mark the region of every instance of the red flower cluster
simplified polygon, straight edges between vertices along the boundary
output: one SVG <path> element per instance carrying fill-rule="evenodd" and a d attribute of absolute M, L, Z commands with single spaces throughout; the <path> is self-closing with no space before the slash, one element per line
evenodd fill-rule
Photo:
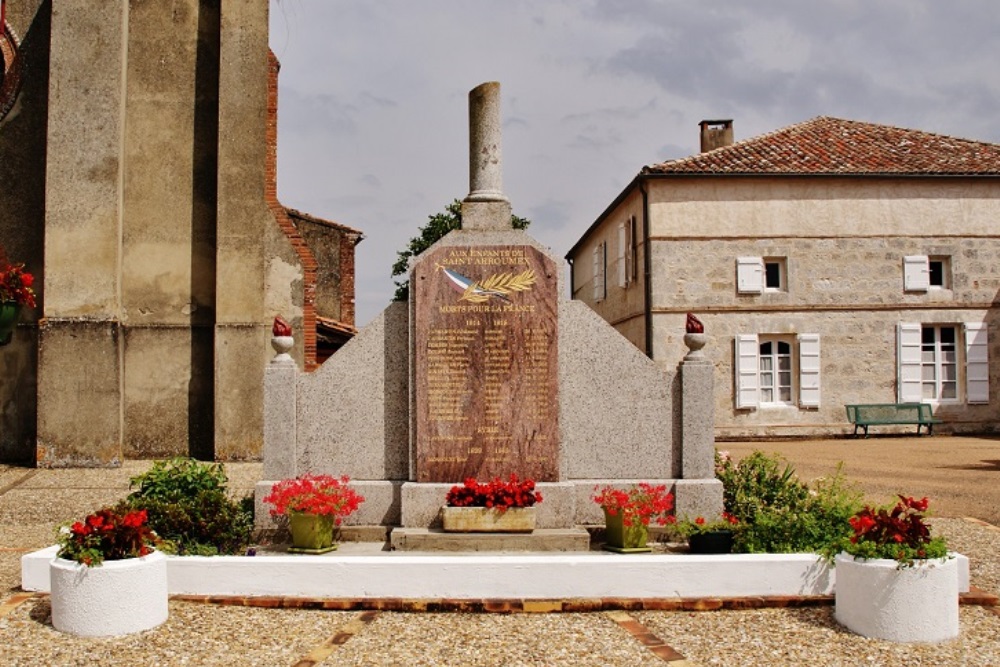
<path fill-rule="evenodd" d="M 592 498 L 594 502 L 600 505 L 609 516 L 617 516 L 619 512 L 623 515 L 624 526 L 631 526 L 638 522 L 647 526 L 653 518 L 659 526 L 675 522 L 675 517 L 667 514 L 673 509 L 674 495 L 667 492 L 665 485 L 654 486 L 643 481 L 627 490 L 617 489 L 608 485 L 602 488 L 595 487 L 595 494 Z"/>
<path fill-rule="evenodd" d="M 919 500 L 906 496 L 899 495 L 899 502 L 891 509 L 874 509 L 868 506 L 848 520 L 856 533 L 850 538 L 851 543 L 856 544 L 860 541 L 868 541 L 880 545 L 901 544 L 918 550 L 931 540 L 929 527 L 923 521 L 924 517 L 920 512 L 926 511 L 929 502 L 926 497 Z"/>
<path fill-rule="evenodd" d="M 467 478 L 463 485 L 453 486 L 446 495 L 446 505 L 452 507 L 483 507 L 504 510 L 508 508 L 530 507 L 543 500 L 541 494 L 535 490 L 535 482 L 529 478 L 520 482 L 516 474 L 511 474 L 509 480 L 505 481 L 498 477 L 487 483 L 480 483 L 474 478 Z"/>
<path fill-rule="evenodd" d="M 36 307 L 35 294 L 32 288 L 35 279 L 32 274 L 24 271 L 24 264 L 0 266 L 0 302 L 13 302 L 23 306 Z"/>
<path fill-rule="evenodd" d="M 104 508 L 60 531 L 59 536 L 60 549 L 57 557 L 73 560 L 89 566 L 98 565 L 105 560 L 119 560 L 144 556 L 152 552 L 159 539 L 147 524 L 147 510 L 121 510 L 114 508 Z"/>
<path fill-rule="evenodd" d="M 263 498 L 263 502 L 275 505 L 269 512 L 274 516 L 287 514 L 293 512 L 334 516 L 336 525 L 340 525 L 342 519 L 353 513 L 365 499 L 349 486 L 350 479 L 346 475 L 338 478 L 328 475 L 307 475 L 284 480 L 273 485 L 271 493 Z"/>

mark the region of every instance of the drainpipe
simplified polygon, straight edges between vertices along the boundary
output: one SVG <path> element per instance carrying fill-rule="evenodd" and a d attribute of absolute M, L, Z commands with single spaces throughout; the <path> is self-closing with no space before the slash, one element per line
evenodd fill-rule
<path fill-rule="evenodd" d="M 644 255 L 643 269 L 644 295 L 645 350 L 648 357 L 653 360 L 653 325 L 651 317 L 651 302 L 652 296 L 651 273 L 651 251 L 649 227 L 649 209 L 647 183 L 646 179 L 641 179 L 639 185 L 642 196 L 642 220 Z"/>
<path fill-rule="evenodd" d="M 570 270 L 569 283 L 569 300 L 573 300 L 574 296 L 575 280 L 575 270 L 574 259 L 567 257 L 566 259 L 569 265 Z"/>

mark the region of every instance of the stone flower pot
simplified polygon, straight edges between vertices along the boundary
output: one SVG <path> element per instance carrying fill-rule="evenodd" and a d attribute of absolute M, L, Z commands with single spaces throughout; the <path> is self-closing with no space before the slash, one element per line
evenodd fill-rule
<path fill-rule="evenodd" d="M 848 629 L 863 636 L 897 642 L 940 642 L 957 637 L 959 633 L 958 559 L 917 561 L 916 566 L 899 569 L 897 561 L 888 559 L 863 560 L 841 553 L 835 557 L 835 619 Z"/>
<path fill-rule="evenodd" d="M 110 561 L 104 561 L 100 566 L 87 566 L 71 560 L 55 558 L 50 565 L 52 623 L 57 631 L 84 636 L 117 636 L 152 629 L 168 619 L 168 598 L 166 557 L 157 550 L 145 557 Z"/>
<path fill-rule="evenodd" d="M 536 507 L 514 507 L 503 510 L 481 507 L 452 507 L 444 506 L 441 511 L 443 531 L 448 532 L 507 532 L 530 533 L 536 528 Z"/>

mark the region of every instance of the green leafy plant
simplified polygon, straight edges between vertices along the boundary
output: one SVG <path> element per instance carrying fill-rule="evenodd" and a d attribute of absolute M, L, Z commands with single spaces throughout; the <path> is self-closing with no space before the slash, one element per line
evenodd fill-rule
<path fill-rule="evenodd" d="M 57 535 L 59 550 L 56 556 L 90 566 L 96 566 L 107 560 L 120 560 L 145 556 L 152 552 L 160 540 L 147 523 L 147 513 L 143 510 L 133 510 L 114 508 L 103 508 L 80 521 L 61 527 Z"/>
<path fill-rule="evenodd" d="M 946 540 L 942 537 L 932 537 L 930 529 L 924 519 L 929 502 L 927 497 L 917 500 L 910 496 L 898 495 L 898 501 L 893 505 L 874 507 L 867 505 L 848 520 L 852 532 L 848 537 L 835 541 L 823 553 L 829 560 L 840 551 L 860 559 L 885 559 L 896 560 L 901 568 L 913 566 L 917 560 L 946 558 L 948 554 Z"/>
<path fill-rule="evenodd" d="M 727 531 L 728 532 L 735 532 L 739 529 L 740 523 L 736 517 L 723 511 L 722 518 L 714 520 L 708 520 L 702 516 L 698 516 L 692 520 L 687 520 L 677 521 L 676 526 L 677 532 L 684 537 L 688 538 L 694 535 Z"/>
<path fill-rule="evenodd" d="M 462 224 L 461 201 L 455 198 L 452 203 L 448 204 L 443 212 L 428 216 L 427 224 L 419 228 L 419 236 L 411 238 L 405 249 L 397 253 L 397 258 L 392 267 L 391 272 L 392 278 L 406 275 L 409 271 L 411 259 L 419 255 L 452 230 L 460 229 Z M 409 279 L 401 281 L 394 281 L 396 288 L 393 301 L 407 301 L 409 297 Z M 525 229 L 531 224 L 529 220 L 512 214 L 511 223 L 514 229 Z"/>
<path fill-rule="evenodd" d="M 183 456 L 164 461 L 158 461 L 146 472 L 131 479 L 131 486 L 136 489 L 122 503 L 123 507 L 146 510 L 151 526 L 163 540 L 162 550 L 182 555 L 242 554 L 250 542 L 253 529 L 253 501 L 249 496 L 239 500 L 230 499 L 226 489 L 227 477 L 222 464 L 204 463 Z"/>
<path fill-rule="evenodd" d="M 848 519 L 861 508 L 863 494 L 844 479 L 841 465 L 832 476 L 815 481 L 812 487 L 798 479 L 792 466 L 778 456 L 770 456 L 756 450 L 738 463 L 722 452 L 716 455 L 716 475 L 724 484 L 724 510 L 739 521 L 740 526 L 734 535 L 734 551 L 745 553 L 795 553 L 820 551 L 832 542 L 847 537 L 850 531 Z"/>

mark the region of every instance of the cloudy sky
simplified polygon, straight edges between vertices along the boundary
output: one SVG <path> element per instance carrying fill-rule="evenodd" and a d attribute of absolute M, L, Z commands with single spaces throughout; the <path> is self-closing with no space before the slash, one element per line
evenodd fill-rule
<path fill-rule="evenodd" d="M 468 193 L 467 92 L 485 80 L 502 82 L 504 187 L 516 214 L 532 219 L 531 234 L 560 258 L 644 165 L 697 153 L 699 120 L 733 117 L 737 141 L 823 115 L 894 125 L 1000 143 L 1000 4 L 994 0 L 742 0 L 716 2 L 680 0 L 271 0 L 271 46 L 282 64 L 279 92 L 279 196 L 284 204 L 361 229 L 367 238 L 357 247 L 357 324 L 364 325 L 387 305 L 394 290 L 389 271 L 396 254 L 433 213 Z"/>

